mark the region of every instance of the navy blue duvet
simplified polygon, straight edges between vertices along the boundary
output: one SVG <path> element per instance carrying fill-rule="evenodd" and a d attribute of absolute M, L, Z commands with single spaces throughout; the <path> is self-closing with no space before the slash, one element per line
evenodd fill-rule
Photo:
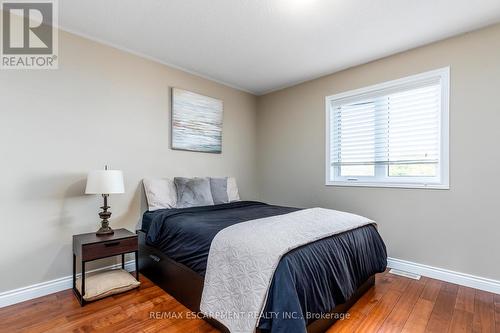
<path fill-rule="evenodd" d="M 386 248 L 374 225 L 369 225 L 323 239 L 295 249 L 283 256 L 275 272 L 259 327 L 264 332 L 305 332 L 307 324 L 315 318 L 329 312 L 337 305 L 343 303 L 352 296 L 355 291 L 369 276 L 385 270 L 387 262 Z M 159 249 L 172 259 L 189 267 L 204 277 L 211 242 L 217 233 L 228 226 L 250 220 L 289 213 L 298 210 L 297 208 L 275 206 L 253 201 L 242 201 L 221 205 L 176 209 L 167 209 L 144 213 L 142 229 L 147 233 L 147 243 Z"/>

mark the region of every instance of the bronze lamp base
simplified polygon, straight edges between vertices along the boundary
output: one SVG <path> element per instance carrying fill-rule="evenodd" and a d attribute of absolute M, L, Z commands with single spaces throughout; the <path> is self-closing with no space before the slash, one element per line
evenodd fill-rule
<path fill-rule="evenodd" d="M 111 214 L 112 213 L 107 210 L 111 207 L 107 205 L 107 200 L 108 194 L 102 194 L 102 195 L 104 199 L 104 205 L 100 208 L 104 210 L 98 214 L 102 220 L 101 224 L 101 228 L 96 232 L 96 235 L 101 236 L 114 234 L 114 233 L 113 229 L 109 226 L 109 222 L 108 219 L 110 218 Z"/>
<path fill-rule="evenodd" d="M 114 234 L 114 232 L 112 228 L 108 226 L 106 227 L 105 228 L 103 224 L 96 233 L 96 235 L 100 236 L 101 235 L 109 235 Z"/>

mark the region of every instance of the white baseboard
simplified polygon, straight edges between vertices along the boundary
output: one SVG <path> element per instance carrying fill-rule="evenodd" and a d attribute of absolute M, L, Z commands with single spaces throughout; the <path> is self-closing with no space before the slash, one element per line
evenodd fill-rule
<path fill-rule="evenodd" d="M 29 286 L 16 289 L 0 293 L 0 308 L 28 300 L 43 296 L 64 290 L 72 288 L 72 275 L 40 283 Z M 135 271 L 135 260 L 131 260 L 125 263 L 125 269 L 128 271 Z M 109 266 L 89 271 L 87 272 L 90 273 L 108 269 L 120 268 L 122 264 L 117 264 Z M 82 274 L 76 274 L 79 276 Z"/>
<path fill-rule="evenodd" d="M 403 260 L 389 257 L 388 260 L 388 267 L 436 279 L 485 291 L 500 294 L 500 281 L 481 277 L 449 270 L 430 266 Z"/>
<path fill-rule="evenodd" d="M 471 275 L 412 262 L 394 258 L 388 258 L 388 267 L 440 280 L 465 286 L 499 294 L 500 294 L 500 281 Z M 57 292 L 72 288 L 72 275 L 45 282 L 0 293 L 0 308 Z M 135 260 L 127 261 L 124 268 L 128 271 L 135 271 Z M 116 264 L 88 272 L 90 273 L 106 269 L 119 268 L 121 264 Z"/>

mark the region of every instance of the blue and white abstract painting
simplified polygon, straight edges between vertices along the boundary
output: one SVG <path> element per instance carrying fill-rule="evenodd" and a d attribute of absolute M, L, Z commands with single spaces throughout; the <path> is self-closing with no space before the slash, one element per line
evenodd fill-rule
<path fill-rule="evenodd" d="M 172 149 L 214 153 L 221 153 L 222 141 L 223 101 L 181 89 L 173 88 L 172 91 Z"/>

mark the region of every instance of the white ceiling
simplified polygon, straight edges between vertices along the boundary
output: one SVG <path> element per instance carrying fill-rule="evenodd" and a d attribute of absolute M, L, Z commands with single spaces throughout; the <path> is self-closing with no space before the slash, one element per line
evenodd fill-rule
<path fill-rule="evenodd" d="M 60 25 L 63 29 L 98 40 L 258 95 L 288 86 L 451 36 L 492 24 L 500 21 L 500 0 L 251 0 L 60 0 Z"/>

